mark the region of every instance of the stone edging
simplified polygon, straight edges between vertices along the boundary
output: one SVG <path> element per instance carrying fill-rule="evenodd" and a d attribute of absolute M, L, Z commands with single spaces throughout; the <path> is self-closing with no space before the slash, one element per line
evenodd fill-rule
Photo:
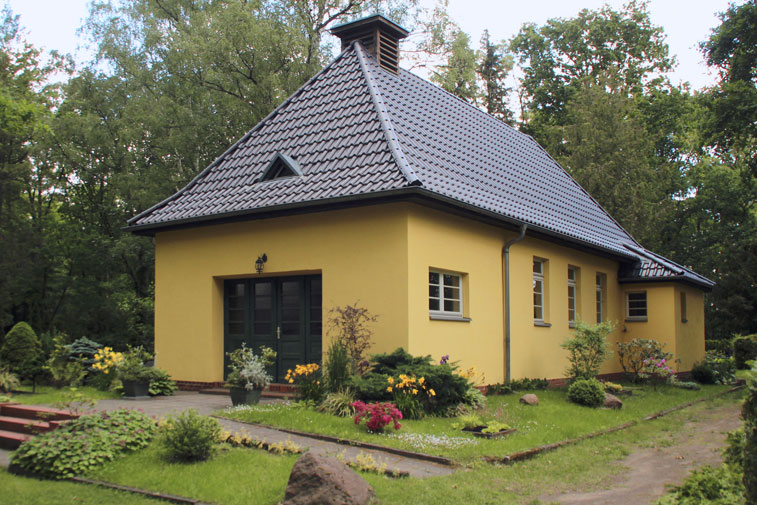
<path fill-rule="evenodd" d="M 80 477 L 73 477 L 67 480 L 78 483 L 92 485 L 135 494 L 142 495 L 148 497 L 182 505 L 211 505 L 207 502 L 204 502 L 191 498 L 146 490 L 129 486 L 120 485 L 108 482 Z"/>
<path fill-rule="evenodd" d="M 421 453 L 414 452 L 396 448 L 347 439 L 344 439 L 327 435 L 305 432 L 258 423 L 242 421 L 225 417 L 212 415 L 211 417 L 269 429 L 281 432 L 313 439 L 344 445 L 390 453 L 408 458 L 427 461 L 447 466 L 453 467 L 458 465 L 454 461 L 448 458 Z"/>
<path fill-rule="evenodd" d="M 504 456 L 503 458 L 493 457 L 487 457 L 483 458 L 485 462 L 494 463 L 507 464 L 528 459 L 542 453 L 554 450 L 561 447 L 574 444 L 603 435 L 626 429 L 645 421 L 650 421 L 671 413 L 691 406 L 698 403 L 717 398 L 744 388 L 745 386 L 741 384 L 719 393 L 711 396 L 702 398 L 664 410 L 636 420 L 630 421 L 624 424 L 584 435 L 573 439 L 569 439 Z"/>

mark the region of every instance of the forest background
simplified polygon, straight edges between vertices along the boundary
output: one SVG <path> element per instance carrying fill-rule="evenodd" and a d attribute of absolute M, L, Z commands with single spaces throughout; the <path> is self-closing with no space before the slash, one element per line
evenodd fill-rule
<path fill-rule="evenodd" d="M 711 34 L 702 34 L 701 52 L 718 77 L 716 84 L 698 91 L 670 82 L 674 62 L 662 28 L 651 23 L 646 2 L 633 0 L 620 9 L 582 10 L 572 17 L 525 25 L 510 40 L 494 41 L 486 31 L 476 43 L 450 17 L 443 1 L 430 11 L 414 0 L 137 0 L 117 2 L 93 2 L 81 33 L 97 48 L 91 62 L 76 66 L 68 55 L 44 54 L 24 40 L 19 20 L 7 6 L 0 14 L 0 339 L 14 323 L 27 320 L 48 345 L 53 335 L 65 332 L 70 340 L 84 336 L 121 350 L 126 344 L 153 347 L 153 241 L 124 231 L 126 220 L 178 190 L 315 73 L 335 54 L 324 34 L 329 27 L 377 11 L 414 30 L 413 47 L 403 47 L 406 68 L 424 67 L 431 80 L 460 98 L 531 135 L 643 245 L 718 282 L 706 300 L 707 337 L 710 342 L 757 331 L 757 46 L 757 0 L 731 4 Z M 517 86 L 508 88 L 509 77 L 517 70 Z"/>

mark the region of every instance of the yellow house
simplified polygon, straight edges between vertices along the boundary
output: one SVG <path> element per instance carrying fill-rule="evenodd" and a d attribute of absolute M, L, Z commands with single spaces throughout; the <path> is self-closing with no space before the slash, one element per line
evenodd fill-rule
<path fill-rule="evenodd" d="M 563 378 L 567 360 L 561 345 L 576 320 L 617 322 L 613 342 L 654 337 L 679 359 L 679 371 L 686 371 L 704 354 L 704 292 L 712 288 L 713 282 L 645 249 L 617 224 L 533 139 L 397 66 L 399 41 L 408 32 L 379 15 L 333 29 L 342 40 L 342 53 L 176 194 L 128 221 L 132 232 L 154 236 L 156 255 L 155 345 L 157 362 L 186 387 L 220 384 L 224 377 L 224 353 L 245 344 L 255 347 L 268 344 L 279 352 L 274 372 L 277 381 L 297 363 L 319 362 L 330 341 L 326 323 L 330 309 L 357 302 L 377 315 L 373 352 L 389 352 L 400 346 L 415 355 L 449 356 L 464 367 L 476 366 L 488 384 L 525 377 Z M 616 358 L 604 363 L 603 373 L 620 371 Z"/>

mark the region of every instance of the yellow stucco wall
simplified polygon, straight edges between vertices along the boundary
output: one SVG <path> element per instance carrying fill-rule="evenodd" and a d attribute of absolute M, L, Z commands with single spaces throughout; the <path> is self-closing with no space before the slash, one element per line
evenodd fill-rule
<path fill-rule="evenodd" d="M 401 205 L 384 205 L 203 227 L 156 233 L 156 305 L 155 310 L 156 364 L 179 380 L 210 382 L 223 380 L 223 279 L 231 277 L 254 277 L 254 260 L 264 252 L 268 257 L 264 274 L 271 276 L 321 272 L 323 279 L 324 322 L 329 308 L 358 302 L 380 316 L 375 329 L 375 352 L 390 351 L 399 346 L 407 347 L 407 211 Z M 324 334 L 324 351 L 328 348 L 329 338 Z"/>
<path fill-rule="evenodd" d="M 253 263 L 264 251 L 268 256 L 264 276 L 322 273 L 324 322 L 330 308 L 356 302 L 378 315 L 372 352 L 388 352 L 402 345 L 414 355 L 432 355 L 435 360 L 447 353 L 464 368 L 476 366 L 487 384 L 504 380 L 504 336 L 503 245 L 517 234 L 451 214 L 413 204 L 385 204 L 351 209 L 162 232 L 156 234 L 156 363 L 179 380 L 211 382 L 223 379 L 223 278 L 255 276 Z M 597 271 L 607 275 L 605 318 L 618 324 L 610 339 L 613 351 L 617 341 L 651 337 L 666 343 L 666 349 L 682 359 L 681 370 L 688 370 L 704 353 L 703 297 L 700 290 L 671 283 L 619 285 L 617 261 L 528 236 L 511 247 L 511 377 L 563 377 L 567 364 L 565 351 L 559 346 L 571 332 L 568 321 L 568 266 L 579 268 L 577 310 L 580 317 L 590 323 L 596 322 L 595 279 Z M 431 320 L 428 308 L 428 278 L 429 268 L 463 274 L 465 322 Z M 532 265 L 534 257 L 545 259 L 546 328 L 533 325 Z M 625 292 L 647 290 L 649 315 L 647 322 L 625 322 Z M 620 371 L 616 354 L 602 366 L 602 374 Z M 687 294 L 687 324 L 680 321 L 680 292 Z M 323 349 L 328 349 L 329 338 L 324 334 Z"/>

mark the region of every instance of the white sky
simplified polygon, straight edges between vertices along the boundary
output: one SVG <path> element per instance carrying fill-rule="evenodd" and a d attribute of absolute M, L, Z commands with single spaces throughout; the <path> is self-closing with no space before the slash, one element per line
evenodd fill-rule
<path fill-rule="evenodd" d="M 698 49 L 698 43 L 708 37 L 710 30 L 719 24 L 717 13 L 727 10 L 729 0 L 651 0 L 649 8 L 652 22 L 664 28 L 672 54 L 677 57 L 679 64 L 673 75 L 674 82 L 689 81 L 695 90 L 714 83 L 715 75 L 709 72 Z M 597 9 L 606 3 L 619 10 L 624 2 L 618 0 L 449 0 L 449 15 L 469 35 L 476 46 L 484 29 L 488 28 L 493 40 L 508 39 L 517 33 L 522 23 L 531 22 L 541 25 L 549 18 L 560 17 L 573 17 L 582 8 Z M 77 36 L 77 30 L 81 25 L 88 12 L 88 0 L 6 0 L 14 13 L 20 15 L 22 25 L 27 29 L 27 39 L 36 46 L 49 50 L 56 49 L 63 53 L 73 54 L 79 62 L 86 61 L 90 55 L 83 40 Z M 422 0 L 423 4 L 430 7 L 434 5 L 435 0 Z"/>

